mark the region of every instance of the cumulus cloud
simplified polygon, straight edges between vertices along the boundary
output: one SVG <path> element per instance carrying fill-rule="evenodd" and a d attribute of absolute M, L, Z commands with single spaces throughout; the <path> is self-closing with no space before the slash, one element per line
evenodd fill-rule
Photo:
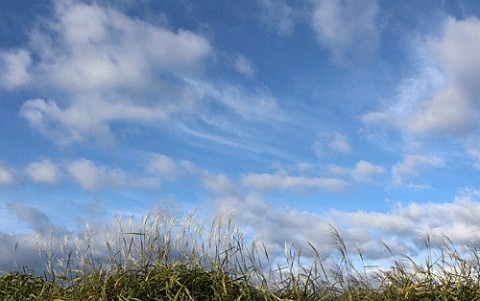
<path fill-rule="evenodd" d="M 225 196 L 229 196 L 238 195 L 237 190 L 234 185 L 226 175 L 222 174 L 213 174 L 204 170 L 201 175 L 201 182 L 202 186 L 210 192 L 218 195 Z"/>
<path fill-rule="evenodd" d="M 358 249 L 362 251 L 364 263 L 368 265 L 384 262 L 405 255 L 422 262 L 425 249 L 424 239 L 429 235 L 432 249 L 439 247 L 446 235 L 455 246 L 477 245 L 480 241 L 480 233 L 478 229 L 478 217 L 480 213 L 480 191 L 474 188 L 467 187 L 462 189 L 451 202 L 435 203 L 411 203 L 406 205 L 398 204 L 391 209 L 383 212 L 369 211 L 353 211 L 331 210 L 320 214 L 286 208 L 278 208 L 257 194 L 245 195 L 237 192 L 225 191 L 220 193 L 214 207 L 220 213 L 228 212 L 232 214 L 234 224 L 258 242 L 266 246 L 270 257 L 276 261 L 283 258 L 286 244 L 301 249 L 304 256 L 309 256 L 310 243 L 314 245 L 324 260 L 338 262 L 337 246 L 332 238 L 332 226 L 337 229 L 351 255 L 355 256 Z M 94 250 L 99 259 L 108 261 L 108 252 L 104 241 L 109 241 L 114 248 L 119 240 L 119 223 L 112 227 L 104 227 L 97 225 L 92 236 L 92 229 L 86 227 L 84 236 L 79 232 L 64 232 L 58 235 L 54 232 L 52 238 L 48 235 L 10 235 L 0 232 L 0 250 L 5 256 L 0 257 L 0 270 L 12 271 L 16 262 L 21 266 L 25 264 L 38 267 L 37 273 L 41 273 L 43 268 L 42 261 L 33 262 L 39 252 L 39 247 L 51 245 L 56 255 L 60 257 L 71 248 L 78 250 L 80 255 L 87 248 Z M 10 204 L 8 208 L 23 220 L 28 221 L 32 228 L 42 232 L 50 226 L 50 219 L 39 210 L 22 204 Z M 229 185 L 230 180 L 224 176 L 205 175 L 205 179 L 211 176 L 210 184 L 222 178 L 220 187 L 236 188 Z M 143 226 L 134 222 L 122 223 L 123 231 L 127 225 L 134 232 Z M 12 252 L 18 244 L 18 252 Z M 382 247 L 384 242 L 390 250 Z M 168 217 L 168 226 L 172 219 Z M 393 263 L 389 262 L 387 268 Z"/>
<path fill-rule="evenodd" d="M 19 50 L 7 51 L 0 51 L 0 65 L 2 72 L 0 75 L 0 87 L 3 87 L 9 90 L 14 89 L 30 82 L 31 78 L 28 70 L 32 62 L 32 60 L 29 52 L 20 48 Z"/>
<path fill-rule="evenodd" d="M 0 163 L 0 186 L 7 186 L 14 185 L 18 180 L 16 173 L 12 168 L 8 167 L 1 162 Z"/>
<path fill-rule="evenodd" d="M 240 54 L 236 54 L 234 58 L 234 64 L 235 70 L 249 79 L 253 79 L 255 76 L 256 71 L 254 65 L 251 61 L 251 60 L 246 57 L 245 56 Z"/>
<path fill-rule="evenodd" d="M 357 163 L 351 174 L 354 180 L 360 182 L 371 182 L 375 176 L 383 174 L 386 172 L 384 167 L 383 166 L 375 165 L 369 162 L 362 160 L 358 162 Z"/>
<path fill-rule="evenodd" d="M 26 101 L 22 106 L 19 114 L 28 121 L 30 125 L 44 135 L 63 145 L 75 142 L 83 142 L 90 137 L 95 137 L 100 144 L 107 145 L 112 144 L 115 138 L 108 123 L 115 121 L 135 121 L 143 123 L 155 120 L 165 120 L 167 114 L 163 107 L 150 107 L 146 105 L 138 104 L 129 101 L 119 102 L 110 102 L 103 99 L 101 95 L 89 95 L 88 98 L 82 97 L 78 98 L 72 105 L 66 108 L 61 108 L 54 100 L 33 99 Z"/>
<path fill-rule="evenodd" d="M 59 171 L 57 165 L 46 159 L 39 160 L 41 161 L 30 163 L 25 169 L 27 175 L 36 183 L 55 185 L 59 183 Z"/>
<path fill-rule="evenodd" d="M 270 28 L 275 31 L 280 35 L 286 35 L 290 33 L 295 25 L 294 12 L 292 8 L 283 0 L 279 1 L 265 0 L 258 0 L 258 3 L 262 11 L 261 18 L 262 22 Z"/>
<path fill-rule="evenodd" d="M 67 169 L 75 182 L 87 191 L 94 191 L 98 189 L 106 187 L 125 188 L 157 188 L 159 185 L 158 179 L 153 177 L 147 178 L 139 178 L 128 174 L 120 169 L 110 168 L 102 165 L 98 165 L 89 160 L 83 159 L 79 159 L 67 165 Z"/>
<path fill-rule="evenodd" d="M 265 200 L 257 196 L 231 197 L 220 201 L 220 206 L 228 209 L 250 229 L 255 238 L 265 243 L 272 252 L 272 256 L 282 254 L 285 242 L 289 242 L 298 247 L 309 248 L 307 241 L 316 246 L 323 256 L 328 257 L 335 254 L 335 246 L 332 242 L 331 231 L 332 226 L 338 230 L 348 249 L 354 253 L 358 249 L 362 250 L 365 259 L 373 261 L 387 259 L 398 255 L 420 256 L 425 249 L 424 240 L 427 234 L 431 236 L 432 247 L 438 247 L 446 236 L 455 244 L 462 246 L 480 241 L 480 235 L 478 229 L 477 217 L 480 212 L 480 194 L 478 190 L 471 188 L 466 188 L 461 190 L 459 194 L 452 202 L 438 203 L 411 203 L 407 205 L 399 204 L 387 212 L 330 210 L 322 214 L 275 208 Z M 384 242 L 390 250 L 381 247 Z"/>
<path fill-rule="evenodd" d="M 362 183 L 374 182 L 376 177 L 387 172 L 383 166 L 373 164 L 364 160 L 359 160 L 356 164 L 354 168 L 349 168 L 333 165 L 328 168 L 330 172 L 337 176 L 351 176 L 354 181 Z"/>
<path fill-rule="evenodd" d="M 404 179 L 409 177 L 413 177 L 417 176 L 419 167 L 441 167 L 444 165 L 444 161 L 440 158 L 434 156 L 414 155 L 407 155 L 402 162 L 395 164 L 392 169 L 392 181 L 393 185 L 398 186 L 404 185 Z"/>
<path fill-rule="evenodd" d="M 39 210 L 33 207 L 24 204 L 18 203 L 8 204 L 8 209 L 17 215 L 18 218 L 25 222 L 35 231 L 39 233 L 43 233 L 49 230 L 52 225 L 51 221 L 46 214 Z"/>
<path fill-rule="evenodd" d="M 448 18 L 443 27 L 443 31 L 440 37 L 432 36 L 427 38 L 426 48 L 445 70 L 448 80 L 446 84 L 437 91 L 425 104 L 416 117 L 411 129 L 420 132 L 436 132 L 454 134 L 471 133 L 477 124 L 480 102 L 478 98 L 479 89 L 477 84 L 480 79 L 480 64 L 477 58 L 477 54 L 480 50 L 478 39 L 480 32 L 480 20 L 473 18 L 460 21 L 453 18 Z"/>
<path fill-rule="evenodd" d="M 341 192 L 347 189 L 347 183 L 341 179 L 331 178 L 313 178 L 301 176 L 290 176 L 284 173 L 276 174 L 270 174 L 265 173 L 261 174 L 248 174 L 243 177 L 242 182 L 243 185 L 262 191 L 288 190 L 293 191 L 302 191 L 306 189 L 310 189 L 315 188 L 333 192 Z"/>
<path fill-rule="evenodd" d="M 378 4 L 376 0 L 343 0 L 339 1 L 323 0 L 316 1 L 312 17 L 312 26 L 317 36 L 319 42 L 325 47 L 329 49 L 333 56 L 334 61 L 342 64 L 363 59 L 367 59 L 373 55 L 379 46 L 379 39 L 380 33 L 375 21 L 379 10 Z"/>
<path fill-rule="evenodd" d="M 333 154 L 334 155 L 350 155 L 353 149 L 349 142 L 347 137 L 345 135 L 335 132 L 333 133 L 322 133 L 318 135 L 312 147 L 312 151 L 320 158 Z"/>
<path fill-rule="evenodd" d="M 458 20 L 450 17 L 445 21 L 439 34 L 427 36 L 418 46 L 421 50 L 420 65 L 423 66 L 417 75 L 403 81 L 398 89 L 399 93 L 395 99 L 395 103 L 383 111 L 370 112 L 361 117 L 366 124 L 373 123 L 390 124 L 408 133 L 419 134 L 438 134 L 464 137 L 472 134 L 478 125 L 478 117 L 480 110 L 480 102 L 478 96 L 480 91 L 477 84 L 480 79 L 480 64 L 475 55 L 480 51 L 480 46 L 477 41 L 480 33 L 480 20 L 473 18 Z"/>
<path fill-rule="evenodd" d="M 169 157 L 161 154 L 151 154 L 149 160 L 147 168 L 148 171 L 153 174 L 159 174 L 166 177 L 167 179 L 172 180 L 176 178 L 178 171 L 175 161 Z"/>
<path fill-rule="evenodd" d="M 467 152 L 474 160 L 474 167 L 478 169 L 480 169 L 480 148 L 474 147 L 469 147 Z"/>
<path fill-rule="evenodd" d="M 29 49 L 12 50 L 10 56 L 3 55 L 18 64 L 18 71 L 15 77 L 12 72 L 5 74 L 10 80 L 9 86 L 13 88 L 27 81 L 35 82 L 36 86 L 61 92 L 63 99 L 32 99 L 25 102 L 22 107 L 20 113 L 34 128 L 44 135 L 61 144 L 84 141 L 93 137 L 102 144 L 111 144 L 115 139 L 110 126 L 111 122 L 125 122 L 148 123 L 155 121 L 165 121 L 170 114 L 187 111 L 192 108 L 195 98 L 194 92 L 188 90 L 182 82 L 184 77 L 197 73 L 212 52 L 212 47 L 207 39 L 191 31 L 181 30 L 175 31 L 130 17 L 115 9 L 77 1 L 55 2 L 55 11 L 54 18 L 40 25 L 30 33 Z M 36 56 L 35 63 L 28 60 L 29 56 Z"/>
<path fill-rule="evenodd" d="M 93 4 L 89 5 L 81 2 L 69 1 L 56 4 L 56 21 L 47 29 L 55 32 L 55 40 L 51 39 L 46 30 L 42 31 L 37 31 L 33 38 L 33 46 L 40 57 L 40 62 L 37 67 L 51 83 L 69 90 L 76 89 L 109 89 L 126 85 L 135 87 L 147 82 L 156 70 L 176 74 L 192 71 L 211 52 L 211 46 L 206 39 L 190 31 L 180 30 L 176 32 L 136 19 L 131 18 L 114 9 L 110 9 Z"/>
<path fill-rule="evenodd" d="M 292 8 L 283 0 L 271 1 L 273 0 L 257 0 L 262 12 L 261 17 L 262 22 L 280 35 L 285 35 L 291 32 L 295 24 L 294 16 L 294 12 Z"/>

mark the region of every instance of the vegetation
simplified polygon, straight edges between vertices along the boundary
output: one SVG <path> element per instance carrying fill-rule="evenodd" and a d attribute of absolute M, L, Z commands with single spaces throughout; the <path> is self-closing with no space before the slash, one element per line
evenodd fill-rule
<path fill-rule="evenodd" d="M 434 250 L 426 238 L 427 254 L 425 261 L 419 264 L 405 255 L 405 261 L 397 261 L 389 269 L 368 273 L 353 262 L 362 262 L 363 254 L 359 252 L 357 260 L 348 257 L 348 251 L 338 231 L 332 228 L 332 236 L 336 241 L 338 252 L 338 264 L 326 266 L 314 245 L 310 244 L 308 255 L 302 255 L 295 248 L 287 248 L 281 264 L 274 267 L 277 259 L 272 259 L 265 246 L 248 241 L 239 230 L 232 226 L 231 219 L 217 218 L 205 236 L 203 228 L 193 222 L 193 216 L 189 216 L 180 223 L 168 216 L 159 213 L 143 217 L 138 230 L 133 223 L 126 225 L 120 221 L 116 227 L 120 232 L 118 239 L 105 241 L 108 257 L 102 257 L 93 244 L 77 245 L 75 250 L 65 250 L 64 257 L 58 258 L 47 249 L 40 253 L 45 255 L 45 272 L 43 276 L 32 276 L 26 268 L 23 273 L 11 272 L 0 276 L 0 300 L 160 300 L 260 300 L 264 301 L 311 300 L 335 301 L 344 300 L 480 300 L 480 257 L 475 247 L 461 254 L 447 238 L 442 247 Z M 92 232 L 88 232 L 86 241 L 91 241 Z"/>

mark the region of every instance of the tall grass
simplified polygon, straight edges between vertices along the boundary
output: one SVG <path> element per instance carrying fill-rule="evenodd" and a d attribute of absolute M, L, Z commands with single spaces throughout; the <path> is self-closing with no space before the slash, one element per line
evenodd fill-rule
<path fill-rule="evenodd" d="M 441 248 L 432 248 L 429 236 L 425 240 L 426 254 L 424 262 L 418 262 L 403 254 L 403 260 L 394 261 L 390 267 L 368 274 L 363 264 L 364 254 L 357 249 L 352 255 L 338 230 L 332 227 L 331 234 L 336 246 L 338 255 L 336 264 L 326 264 L 314 244 L 308 243 L 309 249 L 301 250 L 286 243 L 283 259 L 273 258 L 265 245 L 247 238 L 228 215 L 220 215 L 208 226 L 196 219 L 194 213 L 184 218 L 176 218 L 161 211 L 144 216 L 139 222 L 132 219 L 117 219 L 110 230 L 94 231 L 88 226 L 83 237 L 73 242 L 67 238 L 60 240 L 51 232 L 48 243 L 39 245 L 39 253 L 45 264 L 43 276 L 33 276 L 26 267 L 22 272 L 12 272 L 0 276 L 0 300 L 224 300 L 306 300 L 480 300 L 480 256 L 477 248 L 473 245 L 466 253 L 458 251 L 449 239 L 445 237 Z"/>

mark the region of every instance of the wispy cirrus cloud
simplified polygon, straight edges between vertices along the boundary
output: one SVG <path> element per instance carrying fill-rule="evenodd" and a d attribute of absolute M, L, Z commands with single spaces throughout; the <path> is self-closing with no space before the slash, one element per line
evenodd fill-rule
<path fill-rule="evenodd" d="M 267 173 L 261 174 L 248 174 L 243 177 L 242 181 L 242 185 L 261 191 L 274 191 L 278 190 L 295 191 L 302 191 L 306 189 L 320 189 L 333 192 L 340 192 L 345 191 L 348 185 L 344 180 L 335 178 L 317 177 L 291 176 L 284 173 L 271 174 Z"/>

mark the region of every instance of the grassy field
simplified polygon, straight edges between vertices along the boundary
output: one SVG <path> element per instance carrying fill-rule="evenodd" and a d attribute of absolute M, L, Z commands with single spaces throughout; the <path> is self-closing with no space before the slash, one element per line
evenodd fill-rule
<path fill-rule="evenodd" d="M 314 246 L 302 253 L 294 248 L 287 248 L 280 264 L 272 258 L 265 246 L 247 240 L 239 229 L 232 226 L 231 218 L 218 217 L 207 230 L 196 224 L 191 215 L 180 222 L 164 214 L 158 213 L 144 217 L 138 226 L 118 223 L 118 239 L 104 241 L 108 256 L 102 256 L 93 244 L 65 250 L 59 258 L 45 250 L 45 271 L 42 276 L 34 276 L 27 271 L 7 273 L 0 276 L 0 300 L 203 300 L 273 300 L 426 300 L 480 300 L 480 257 L 477 249 L 473 247 L 466 253 L 457 251 L 447 238 L 442 248 L 433 250 L 429 248 L 428 237 L 426 241 L 427 256 L 420 264 L 405 255 L 403 263 L 393 262 L 390 268 L 368 273 L 358 265 L 362 258 L 362 254 L 357 254 L 358 260 L 349 258 L 347 250 L 339 232 L 333 228 L 331 234 L 337 246 L 338 262 L 334 265 L 325 265 Z"/>

